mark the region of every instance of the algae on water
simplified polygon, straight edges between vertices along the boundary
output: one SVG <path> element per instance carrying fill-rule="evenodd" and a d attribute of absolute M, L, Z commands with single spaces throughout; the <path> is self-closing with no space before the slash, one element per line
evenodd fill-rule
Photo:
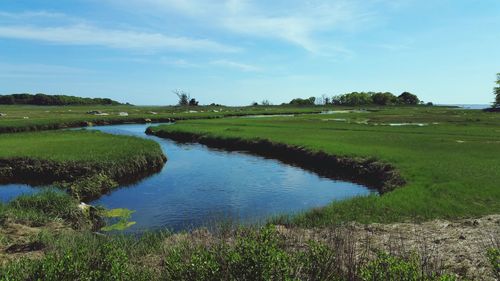
<path fill-rule="evenodd" d="M 115 208 L 117 209 L 112 209 L 104 211 L 104 217 L 109 219 L 110 224 L 100 229 L 103 231 L 121 231 L 126 229 L 137 223 L 134 221 L 129 221 L 132 214 L 136 211 L 123 208 Z"/>

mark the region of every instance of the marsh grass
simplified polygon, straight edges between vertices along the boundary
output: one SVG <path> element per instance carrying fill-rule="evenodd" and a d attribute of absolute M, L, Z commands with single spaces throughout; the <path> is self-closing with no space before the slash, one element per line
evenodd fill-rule
<path fill-rule="evenodd" d="M 33 226 L 40 226 L 45 224 L 50 221 L 55 221 L 67 223 L 75 228 L 79 228 L 89 223 L 88 220 L 78 208 L 79 201 L 78 201 L 62 191 L 51 189 L 46 189 L 35 194 L 27 195 L 21 195 L 6 204 L 0 204 L 0 217 L 6 220 Z"/>
<path fill-rule="evenodd" d="M 454 219 L 496 213 L 500 211 L 500 190 L 498 186 L 500 179 L 500 115 L 474 110 L 469 111 L 436 107 L 428 108 L 406 107 L 408 108 L 387 108 L 376 111 L 343 113 L 342 117 L 348 120 L 369 119 L 364 125 L 353 122 L 326 122 L 322 120 L 336 114 L 306 115 L 291 117 L 263 118 L 242 118 L 207 120 L 190 120 L 179 122 L 173 126 L 151 127 L 152 132 L 179 132 L 200 135 L 206 138 L 257 140 L 266 140 L 298 147 L 315 152 L 322 151 L 332 155 L 376 160 L 393 165 L 407 182 L 404 186 L 381 196 L 360 197 L 338 202 L 334 202 L 325 207 L 308 211 L 288 218 L 282 217 L 279 221 L 307 227 L 332 225 L 339 222 L 354 221 L 367 223 L 374 222 L 422 221 L 438 218 Z M 380 126 L 380 123 L 410 123 L 408 122 L 429 123 L 429 126 L 402 126 L 398 127 Z"/>
<path fill-rule="evenodd" d="M 261 106 L 251 107 L 200 106 L 195 108 L 189 107 L 165 106 L 127 106 L 123 105 L 111 106 L 42 106 L 20 105 L 0 105 L 0 112 L 8 115 L 0 117 L 0 133 L 32 131 L 49 130 L 65 128 L 86 126 L 89 124 L 117 124 L 130 122 L 143 123 L 148 119 L 154 122 L 164 122 L 170 120 L 174 120 L 208 118 L 217 118 L 253 114 L 251 115 L 296 113 L 309 113 L 320 112 L 324 109 L 321 107 L 265 107 Z M 89 111 L 93 111 L 96 110 L 110 114 L 107 116 L 98 116 L 86 114 Z M 119 112 L 127 112 L 129 115 L 125 117 L 119 116 Z"/>

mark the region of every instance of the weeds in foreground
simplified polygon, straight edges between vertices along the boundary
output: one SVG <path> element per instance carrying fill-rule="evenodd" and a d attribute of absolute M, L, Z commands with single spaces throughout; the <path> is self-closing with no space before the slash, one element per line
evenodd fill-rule
<path fill-rule="evenodd" d="M 260 229 L 240 228 L 227 237 L 195 236 L 191 235 L 162 233 L 151 233 L 138 237 L 121 235 L 113 236 L 98 236 L 86 233 L 56 238 L 48 236 L 41 238 L 47 246 L 46 255 L 40 259 L 22 259 L 11 263 L 0 269 L 0 280 L 184 280 L 412 280 L 455 280 L 453 276 L 423 271 L 418 255 L 407 258 L 382 253 L 370 260 L 353 259 L 355 265 L 346 266 L 346 261 L 337 260 L 344 255 L 337 253 L 344 250 L 325 243 L 308 241 L 299 247 L 290 247 L 288 240 L 281 236 L 274 226 L 270 225 Z M 348 268 L 358 268 L 353 273 Z"/>

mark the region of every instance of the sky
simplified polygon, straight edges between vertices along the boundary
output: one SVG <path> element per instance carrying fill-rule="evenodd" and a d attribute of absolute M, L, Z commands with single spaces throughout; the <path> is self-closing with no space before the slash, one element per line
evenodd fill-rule
<path fill-rule="evenodd" d="M 202 104 L 218 103 L 230 105 L 246 105 L 264 100 L 277 104 L 299 97 L 339 95 L 350 91 L 389 91 L 397 94 L 408 91 L 418 95 L 422 100 L 445 104 L 485 104 L 493 101 L 492 89 L 496 75 L 500 70 L 500 0 L 276 0 L 272 1 L 224 0 L 0 0 L 0 94 L 27 92 L 31 93 L 64 94 L 91 97 L 106 97 L 139 105 L 158 105 L 175 104 L 177 97 L 171 92 L 176 89 L 187 91 Z"/>

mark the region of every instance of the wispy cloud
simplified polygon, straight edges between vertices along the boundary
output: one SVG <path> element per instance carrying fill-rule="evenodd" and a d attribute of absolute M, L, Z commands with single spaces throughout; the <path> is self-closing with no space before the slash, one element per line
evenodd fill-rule
<path fill-rule="evenodd" d="M 253 65 L 241 63 L 229 60 L 214 60 L 210 62 L 210 64 L 220 66 L 236 69 L 247 72 L 258 72 L 262 69 L 258 67 Z"/>
<path fill-rule="evenodd" d="M 181 14 L 196 22 L 233 33 L 258 38 L 276 39 L 293 44 L 313 53 L 321 53 L 325 46 L 338 44 L 334 38 L 320 35 L 338 29 L 349 28 L 356 25 L 362 25 L 374 18 L 372 13 L 364 9 L 365 2 L 340 0 L 332 1 L 301 1 L 297 0 L 268 2 L 263 5 L 255 1 L 239 0 L 211 1 L 199 0 L 131 0 L 126 3 L 136 9 L 144 9 L 154 13 Z M 107 0 L 113 2 L 118 0 Z"/>
<path fill-rule="evenodd" d="M 52 76 L 57 77 L 63 76 L 82 75 L 88 75 L 96 72 L 91 70 L 81 68 L 59 65 L 37 64 L 14 64 L 0 63 L 0 78 L 19 78 L 42 77 Z"/>
<path fill-rule="evenodd" d="M 42 11 L 30 11 L 15 13 L 0 11 L 0 38 L 18 39 L 44 41 L 49 43 L 69 45 L 92 45 L 124 49 L 134 49 L 148 51 L 170 50 L 183 51 L 234 52 L 240 51 L 240 48 L 228 45 L 204 38 L 193 38 L 185 36 L 171 36 L 161 32 L 145 32 L 140 30 L 139 27 L 135 29 L 113 28 L 102 28 L 86 20 L 72 17 L 62 13 L 57 13 Z"/>
<path fill-rule="evenodd" d="M 184 37 L 173 37 L 158 33 L 148 33 L 125 30 L 103 29 L 81 24 L 79 25 L 52 27 L 24 26 L 0 26 L 0 37 L 8 38 L 45 41 L 45 42 L 70 45 L 95 45 L 116 48 L 150 50 L 173 49 L 181 51 L 189 51 L 193 50 L 219 52 L 237 52 L 239 48 L 226 45 L 207 39 L 195 39 Z"/>

